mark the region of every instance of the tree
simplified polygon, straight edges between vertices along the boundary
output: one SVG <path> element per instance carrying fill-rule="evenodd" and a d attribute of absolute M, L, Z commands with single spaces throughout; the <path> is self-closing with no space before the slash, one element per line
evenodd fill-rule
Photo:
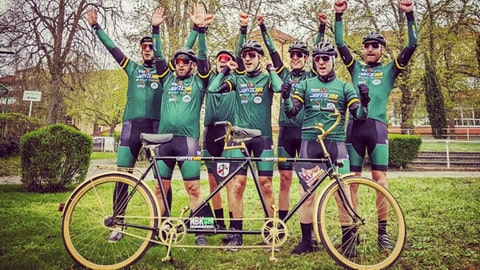
<path fill-rule="evenodd" d="M 68 115 L 83 122 L 92 123 L 96 126 L 108 126 L 110 129 L 110 136 L 113 136 L 116 126 L 122 122 L 123 111 L 125 106 L 126 100 L 127 78 L 122 70 L 104 70 L 102 71 L 92 72 L 84 76 L 85 80 L 82 84 L 83 90 L 69 92 L 66 96 L 66 106 Z"/>
<path fill-rule="evenodd" d="M 425 62 L 425 66 L 424 85 L 426 101 L 426 107 L 432 130 L 433 138 L 443 138 L 446 133 L 445 127 L 447 126 L 445 114 L 444 104 L 444 100 L 443 96 L 439 82 L 438 77 L 430 59 L 424 53 Z"/>
<path fill-rule="evenodd" d="M 58 114 L 64 111 L 64 98 L 65 92 L 74 89 L 74 85 L 81 80 L 82 62 L 91 61 L 94 54 L 90 45 L 93 37 L 90 32 L 89 26 L 82 22 L 82 16 L 87 8 L 91 5 L 85 0 L 74 1 L 70 0 L 54 0 L 50 1 L 32 0 L 19 1 L 14 1 L 8 6 L 6 12 L 0 15 L 0 47 L 7 47 L 14 51 L 17 57 L 13 61 L 19 61 L 18 66 L 22 69 L 34 67 L 38 70 L 44 70 L 48 80 L 47 88 L 42 96 L 48 103 L 46 117 L 46 124 L 52 124 L 63 118 Z M 115 21 L 120 9 L 118 3 L 112 1 L 110 6 L 104 3 L 96 5 L 102 15 Z"/>

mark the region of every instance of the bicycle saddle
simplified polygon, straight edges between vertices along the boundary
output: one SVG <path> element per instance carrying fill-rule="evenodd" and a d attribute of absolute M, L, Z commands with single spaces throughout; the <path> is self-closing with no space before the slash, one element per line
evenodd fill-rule
<path fill-rule="evenodd" d="M 233 141 L 235 142 L 246 141 L 262 135 L 260 130 L 256 129 L 250 129 L 242 128 L 235 126 L 233 126 L 231 132 Z"/>
<path fill-rule="evenodd" d="M 142 143 L 147 144 L 162 144 L 168 142 L 173 139 L 173 134 L 155 134 L 145 133 L 141 133 L 140 136 Z"/>

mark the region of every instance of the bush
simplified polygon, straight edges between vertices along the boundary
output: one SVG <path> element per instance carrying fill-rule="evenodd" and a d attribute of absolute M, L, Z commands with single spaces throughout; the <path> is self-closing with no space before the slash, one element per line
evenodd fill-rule
<path fill-rule="evenodd" d="M 407 164 L 413 161 L 417 156 L 419 152 L 420 146 L 422 142 L 421 137 L 416 135 L 391 134 L 388 135 L 389 143 L 389 166 L 396 168 L 405 168 Z"/>
<path fill-rule="evenodd" d="M 88 171 L 93 141 L 91 137 L 73 128 L 63 124 L 53 124 L 26 134 L 21 138 L 20 145 L 22 176 L 21 180 L 26 190 L 32 192 L 62 192 L 66 190 L 67 185 L 77 183 L 84 180 Z"/>
<path fill-rule="evenodd" d="M 0 115 L 0 157 L 6 158 L 12 156 L 19 155 L 19 144 L 21 136 L 28 132 L 39 128 L 41 125 L 40 121 L 36 119 L 30 118 L 22 114 L 16 113 L 4 113 Z"/>

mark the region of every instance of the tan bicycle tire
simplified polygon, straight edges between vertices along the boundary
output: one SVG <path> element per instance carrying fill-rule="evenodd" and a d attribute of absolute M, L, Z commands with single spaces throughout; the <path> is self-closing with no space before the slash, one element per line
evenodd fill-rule
<path fill-rule="evenodd" d="M 62 221 L 62 235 L 64 244 L 68 253 L 75 262 L 89 269 L 117 269 L 127 267 L 141 259 L 150 246 L 155 233 L 148 229 L 139 229 L 132 227 L 126 227 L 122 240 L 115 243 L 109 243 L 105 240 L 113 229 L 105 225 L 105 217 L 111 216 L 113 211 L 113 189 L 116 183 L 128 184 L 129 192 L 134 186 L 136 191 L 127 206 L 124 218 L 126 222 L 131 221 L 152 228 L 158 228 L 158 207 L 155 196 L 149 188 L 130 174 L 118 172 L 96 176 L 80 184 L 71 195 L 65 205 Z"/>
<path fill-rule="evenodd" d="M 393 265 L 400 256 L 403 251 L 406 239 L 406 226 L 404 216 L 399 204 L 389 191 L 370 179 L 354 176 L 348 176 L 343 179 L 342 184 L 347 185 L 358 184 L 360 197 L 358 209 L 360 217 L 365 218 L 365 224 L 358 227 L 359 237 L 359 242 L 356 246 L 358 256 L 354 258 L 348 258 L 342 253 L 341 242 L 341 230 L 339 222 L 339 213 L 334 194 L 339 188 L 335 181 L 329 184 L 321 194 L 316 198 L 314 216 L 314 228 L 315 234 L 320 236 L 321 241 L 326 250 L 333 259 L 340 265 L 348 269 L 384 269 Z M 390 250 L 380 249 L 378 245 L 378 223 L 377 198 L 376 194 L 377 192 L 382 194 L 385 200 L 380 200 L 388 204 L 388 231 L 394 248 Z"/>

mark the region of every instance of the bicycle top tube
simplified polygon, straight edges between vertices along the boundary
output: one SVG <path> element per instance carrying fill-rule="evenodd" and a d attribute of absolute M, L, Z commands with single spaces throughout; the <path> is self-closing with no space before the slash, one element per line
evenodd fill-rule
<path fill-rule="evenodd" d="M 250 161 L 271 162 L 305 162 L 324 163 L 328 161 L 328 158 L 295 158 L 273 157 L 215 157 L 193 156 L 156 156 L 155 158 L 157 161 L 162 160 L 190 161 L 233 161 L 240 162 L 250 160 Z"/>

